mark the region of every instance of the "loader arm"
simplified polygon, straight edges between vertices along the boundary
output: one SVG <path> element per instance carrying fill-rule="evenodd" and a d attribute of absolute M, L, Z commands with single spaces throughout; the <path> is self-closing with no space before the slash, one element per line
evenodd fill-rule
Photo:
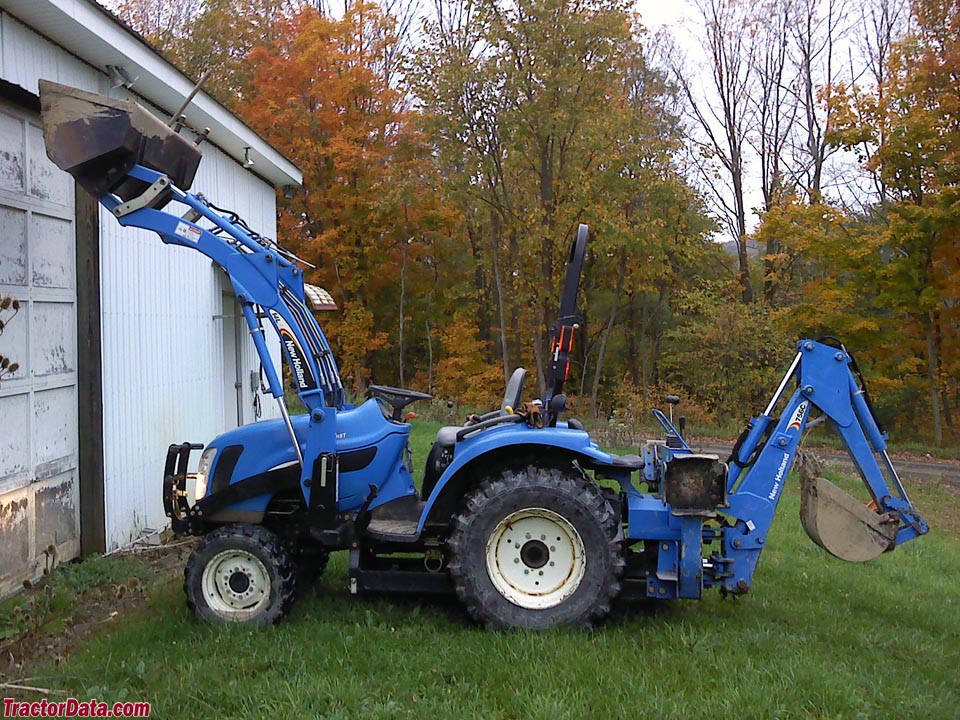
<path fill-rule="evenodd" d="M 99 198 L 100 203 L 115 215 L 121 225 L 157 232 L 164 243 L 187 247 L 206 255 L 228 274 L 263 365 L 271 394 L 279 400 L 283 398 L 283 388 L 269 355 L 262 330 L 262 318 L 266 317 L 279 335 L 297 384 L 298 393 L 309 409 L 325 406 L 340 407 L 343 403 L 343 385 L 328 342 L 307 307 L 302 269 L 278 248 L 256 241 L 241 227 L 210 208 L 201 196 L 186 192 L 172 185 L 165 174 L 137 165 L 129 171 L 127 176 L 154 185 L 166 186 L 173 200 L 190 209 L 183 217 L 147 206 L 129 210 L 129 204 L 110 193 Z M 227 235 L 217 234 L 197 224 L 201 217 Z"/>
<path fill-rule="evenodd" d="M 835 555 L 848 560 L 867 559 L 926 533 L 929 527 L 912 506 L 887 452 L 886 438 L 869 407 L 867 391 L 846 348 L 809 340 L 798 342 L 797 353 L 765 411 L 755 418 L 730 458 L 727 480 L 728 507 L 722 510 L 732 524 L 723 534 L 724 555 L 734 560 L 723 586 L 731 592 L 745 592 L 766 541 L 789 472 L 813 408 L 819 409 L 839 435 L 873 501 L 874 508 L 861 505 L 824 479 L 804 487 L 804 525 L 813 540 Z M 798 385 L 787 401 L 778 420 L 772 415 L 794 379 Z M 823 503 L 818 518 L 817 503 Z M 810 527 L 819 522 L 822 530 Z M 830 523 L 846 527 L 829 528 Z"/>
<path fill-rule="evenodd" d="M 308 308 L 303 272 L 295 257 L 276 243 L 253 232 L 236 214 L 219 211 L 201 195 L 188 192 L 201 157 L 196 144 L 187 141 L 144 108 L 131 100 L 115 99 L 41 79 L 41 117 L 48 157 L 111 212 L 121 225 L 156 232 L 164 243 L 190 248 L 207 256 L 228 275 L 264 370 L 269 392 L 276 400 L 306 478 L 313 469 L 303 467 L 303 454 L 284 402 L 284 388 L 264 338 L 263 319 L 267 320 L 277 333 L 297 385 L 297 392 L 311 413 L 312 422 L 323 429 L 312 433 L 309 445 L 334 446 L 334 422 L 322 423 L 327 407 L 331 420 L 344 403 L 342 382 L 328 342 Z M 169 203 L 182 206 L 182 216 L 169 211 Z"/>

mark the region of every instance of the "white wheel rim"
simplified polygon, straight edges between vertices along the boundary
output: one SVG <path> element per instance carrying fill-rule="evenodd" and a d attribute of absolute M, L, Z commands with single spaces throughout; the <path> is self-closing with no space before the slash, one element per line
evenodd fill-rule
<path fill-rule="evenodd" d="M 218 554 L 205 566 L 202 576 L 202 588 L 206 602 L 217 615 L 226 620 L 240 622 L 256 617 L 269 602 L 271 587 L 269 573 L 258 557 L 247 551 L 235 549 L 224 551 Z"/>
<path fill-rule="evenodd" d="M 579 534 L 570 522 L 553 511 L 541 508 L 529 508 L 514 512 L 501 521 L 489 538 L 486 549 L 486 563 L 488 575 L 496 588 L 511 603 L 527 609 L 544 609 L 556 606 L 572 595 L 580 585 L 586 567 L 584 546 Z"/>

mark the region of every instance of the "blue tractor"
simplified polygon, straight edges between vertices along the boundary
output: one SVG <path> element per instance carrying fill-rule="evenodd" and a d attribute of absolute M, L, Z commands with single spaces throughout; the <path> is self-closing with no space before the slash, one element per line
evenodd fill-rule
<path fill-rule="evenodd" d="M 602 450 L 577 420 L 563 420 L 568 359 L 578 324 L 575 306 L 588 229 L 581 224 L 571 248 L 559 314 L 553 334 L 550 377 L 545 397 L 530 400 L 522 368 L 511 376 L 499 409 L 440 430 L 427 459 L 419 492 L 414 480 L 405 407 L 430 396 L 400 388 L 371 385 L 372 398 L 356 407 L 347 402 L 332 351 L 311 311 L 333 303 L 322 290 L 306 283 L 299 259 L 189 189 L 200 159 L 200 150 L 139 105 L 41 80 L 44 133 L 48 155 L 124 225 L 156 231 L 164 243 L 191 248 L 212 259 L 230 279 L 283 419 L 255 423 L 220 435 L 205 446 L 185 442 L 169 447 L 163 481 L 163 504 L 176 533 L 201 536 L 184 571 L 188 606 L 209 622 L 276 623 L 290 610 L 298 580 L 323 570 L 330 552 L 349 551 L 349 592 L 456 593 L 473 619 L 489 627 L 546 629 L 560 625 L 590 625 L 606 616 L 618 595 L 652 599 L 699 598 L 708 587 L 732 594 L 747 593 L 803 433 L 815 410 L 839 432 L 873 500 L 866 506 L 821 477 L 803 480 L 801 519 L 812 539 L 834 555 L 852 561 L 869 560 L 927 532 L 893 468 L 863 380 L 850 353 L 836 340 L 803 340 L 766 409 L 750 422 L 728 459 L 693 452 L 671 420 L 656 410 L 666 439 L 647 443 L 637 454 L 619 455 Z M 266 323 L 278 334 L 306 414 L 289 416 L 280 375 L 271 360 L 263 333 Z"/>

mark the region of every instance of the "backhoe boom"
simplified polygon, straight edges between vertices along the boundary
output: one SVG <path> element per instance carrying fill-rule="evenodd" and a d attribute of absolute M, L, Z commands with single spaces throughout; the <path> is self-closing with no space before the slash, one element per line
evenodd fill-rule
<path fill-rule="evenodd" d="M 743 442 L 738 443 L 730 460 L 727 482 L 729 506 L 722 511 L 733 523 L 724 533 L 724 555 L 733 559 L 731 577 L 724 579 L 724 587 L 731 592 L 742 592 L 748 587 L 760 553 L 764 547 L 783 488 L 813 409 L 819 410 L 840 436 L 873 500 L 873 507 L 865 508 L 861 520 L 872 527 L 881 528 L 890 541 L 882 551 L 926 533 L 929 528 L 912 507 L 887 453 L 886 438 L 869 406 L 868 394 L 851 355 L 842 347 L 809 340 L 798 342 L 798 352 L 766 410 L 753 420 Z M 847 559 L 861 559 L 853 550 L 825 546 L 831 542 L 824 537 L 815 537 L 808 522 L 815 503 L 837 503 L 836 497 L 822 489 L 819 496 L 803 498 L 808 509 L 804 524 L 812 538 L 831 552 Z M 798 386 L 786 403 L 778 421 L 771 416 L 792 379 Z M 872 544 L 871 534 L 865 530 L 863 538 L 844 537 L 844 544 L 870 555 L 861 545 Z M 839 510 L 820 510 L 822 522 L 837 522 Z M 855 506 L 847 504 L 844 513 L 859 513 Z M 817 494 L 817 487 L 804 488 L 804 493 Z"/>

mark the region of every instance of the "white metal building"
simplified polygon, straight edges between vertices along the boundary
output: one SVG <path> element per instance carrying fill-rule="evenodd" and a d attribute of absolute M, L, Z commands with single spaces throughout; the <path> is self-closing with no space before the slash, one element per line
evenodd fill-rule
<path fill-rule="evenodd" d="M 0 0 L 0 292 L 19 299 L 24 307 L 0 337 L 0 353 L 20 362 L 20 370 L 0 383 L 0 595 L 43 571 L 43 549 L 55 544 L 60 559 L 115 549 L 149 528 L 164 527 L 161 487 L 166 448 L 172 442 L 207 441 L 227 428 L 253 421 L 258 361 L 224 275 L 199 253 L 162 244 L 156 235 L 123 228 L 46 158 L 39 122 L 38 79 L 43 78 L 105 94 L 133 97 L 167 116 L 176 110 L 195 84 L 92 0 Z M 300 171 L 222 106 L 201 92 L 186 112 L 189 126 L 211 129 L 194 187 L 220 206 L 237 210 L 255 229 L 274 238 L 276 230 L 275 187 L 300 184 Z M 273 417 L 274 403 L 263 402 L 263 417 Z M 132 82 L 129 90 L 117 84 L 118 73 Z M 244 168 L 246 152 L 255 164 Z"/>

